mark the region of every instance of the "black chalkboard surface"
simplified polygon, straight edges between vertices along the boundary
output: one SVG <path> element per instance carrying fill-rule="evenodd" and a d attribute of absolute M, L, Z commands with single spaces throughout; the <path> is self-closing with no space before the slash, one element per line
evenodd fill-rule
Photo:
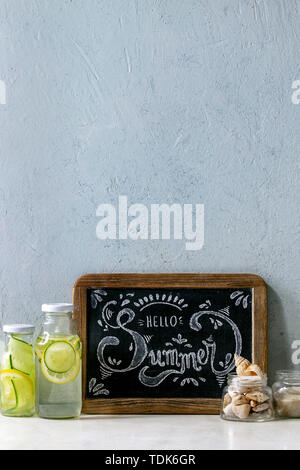
<path fill-rule="evenodd" d="M 126 400 L 157 400 L 161 399 L 196 400 L 208 400 L 211 406 L 212 400 L 220 399 L 228 374 L 234 370 L 234 354 L 238 354 L 252 360 L 255 343 L 254 301 L 255 289 L 245 282 L 245 287 L 236 286 L 230 287 L 203 287 L 200 282 L 194 287 L 171 285 L 162 288 L 161 284 L 141 287 L 139 283 L 125 287 L 123 282 L 117 287 L 104 280 L 96 285 L 85 285 L 81 302 L 84 306 L 84 325 L 80 332 L 84 345 L 84 398 L 90 405 L 100 403 L 126 403 Z"/>
<path fill-rule="evenodd" d="M 92 399 L 101 396 L 109 398 L 134 397 L 195 397 L 220 398 L 223 384 L 229 372 L 234 369 L 234 353 L 251 358 L 252 342 L 252 293 L 250 289 L 239 290 L 229 289 L 208 289 L 204 291 L 197 289 L 107 289 L 89 289 L 87 297 L 87 312 L 89 319 L 87 341 L 87 396 Z M 98 388 L 99 382 L 106 386 Z"/>

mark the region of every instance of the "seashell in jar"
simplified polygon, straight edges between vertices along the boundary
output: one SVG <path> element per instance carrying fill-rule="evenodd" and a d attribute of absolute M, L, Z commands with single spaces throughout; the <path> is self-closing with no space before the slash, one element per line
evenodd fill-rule
<path fill-rule="evenodd" d="M 258 391 L 253 391 L 255 392 L 249 392 L 246 394 L 246 398 L 249 400 L 251 400 L 255 401 L 259 404 L 266 402 L 268 399 L 269 401 L 269 396 L 266 394 L 262 392 Z"/>
<path fill-rule="evenodd" d="M 245 375 L 249 376 L 253 375 L 254 376 L 263 377 L 263 373 L 260 367 L 256 364 L 250 364 L 248 368 L 246 369 L 245 374 Z"/>
<path fill-rule="evenodd" d="M 259 413 L 257 412 L 261 412 L 267 410 L 269 407 L 269 403 L 265 403 L 267 402 L 260 404 L 252 408 L 254 412 Z"/>
<path fill-rule="evenodd" d="M 237 395 L 239 395 L 239 391 L 238 393 L 237 390 L 235 386 L 231 385 L 228 388 L 228 393 L 230 396 L 232 398 Z"/>
<path fill-rule="evenodd" d="M 247 399 L 245 395 L 240 394 L 233 397 L 232 398 L 232 404 L 236 406 L 245 404 L 249 404 L 249 400 Z"/>
<path fill-rule="evenodd" d="M 270 408 L 268 409 L 261 413 L 261 414 L 265 419 L 269 419 L 273 417 L 273 410 Z"/>
<path fill-rule="evenodd" d="M 224 408 L 229 404 L 231 403 L 232 399 L 229 393 L 226 393 L 223 400 L 223 408 Z"/>
<path fill-rule="evenodd" d="M 250 400 L 250 404 L 251 408 L 253 408 L 259 404 L 255 401 L 253 400 Z"/>
<path fill-rule="evenodd" d="M 231 403 L 229 404 L 225 407 L 223 409 L 223 413 L 227 416 L 232 416 L 233 414 L 232 408 L 232 404 Z"/>
<path fill-rule="evenodd" d="M 243 374 L 244 376 L 246 371 L 251 364 L 248 360 L 240 356 L 235 354 L 234 356 L 236 368 L 237 375 L 242 376 Z"/>
<path fill-rule="evenodd" d="M 244 404 L 240 405 L 236 405 L 238 406 L 232 405 L 232 410 L 233 412 L 238 418 L 243 419 L 247 418 L 250 412 L 250 404 Z"/>

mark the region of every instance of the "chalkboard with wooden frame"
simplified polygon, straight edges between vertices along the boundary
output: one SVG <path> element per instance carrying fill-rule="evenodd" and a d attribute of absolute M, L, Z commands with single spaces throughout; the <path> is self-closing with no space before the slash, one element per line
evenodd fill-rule
<path fill-rule="evenodd" d="M 82 341 L 83 412 L 93 414 L 131 413 L 186 414 L 219 414 L 220 398 L 229 373 L 234 371 L 234 353 L 239 354 L 256 363 L 266 372 L 267 366 L 267 301 L 266 286 L 262 278 L 253 274 L 87 274 L 77 280 L 73 288 L 74 316 L 75 324 Z"/>

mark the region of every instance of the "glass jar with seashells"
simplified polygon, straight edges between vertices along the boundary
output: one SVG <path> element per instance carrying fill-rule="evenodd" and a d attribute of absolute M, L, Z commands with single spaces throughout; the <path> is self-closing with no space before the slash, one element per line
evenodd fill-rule
<path fill-rule="evenodd" d="M 223 392 L 221 408 L 221 417 L 226 420 L 236 421 L 257 422 L 271 421 L 274 417 L 273 398 L 271 388 L 267 386 L 267 376 L 262 371 L 258 365 L 252 364 L 246 359 L 239 356 L 235 356 L 236 370 L 236 374 L 233 373 L 228 375 L 228 383 Z"/>
<path fill-rule="evenodd" d="M 300 418 L 300 370 L 280 370 L 276 372 L 276 380 L 272 387 L 275 405 L 275 409 L 277 417 L 290 418 Z"/>

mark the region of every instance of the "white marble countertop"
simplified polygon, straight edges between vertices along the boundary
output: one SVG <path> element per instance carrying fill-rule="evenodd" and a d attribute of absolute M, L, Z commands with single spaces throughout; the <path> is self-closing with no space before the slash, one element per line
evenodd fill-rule
<path fill-rule="evenodd" d="M 249 423 L 225 422 L 217 416 L 194 415 L 83 415 L 79 418 L 68 420 L 47 420 L 36 417 L 28 418 L 9 418 L 0 416 L 0 449 L 93 449 L 116 450 L 136 450 L 140 449 L 153 450 L 185 449 L 189 450 L 204 449 L 300 449 L 300 419 L 292 420 L 284 420 L 262 423 Z"/>

